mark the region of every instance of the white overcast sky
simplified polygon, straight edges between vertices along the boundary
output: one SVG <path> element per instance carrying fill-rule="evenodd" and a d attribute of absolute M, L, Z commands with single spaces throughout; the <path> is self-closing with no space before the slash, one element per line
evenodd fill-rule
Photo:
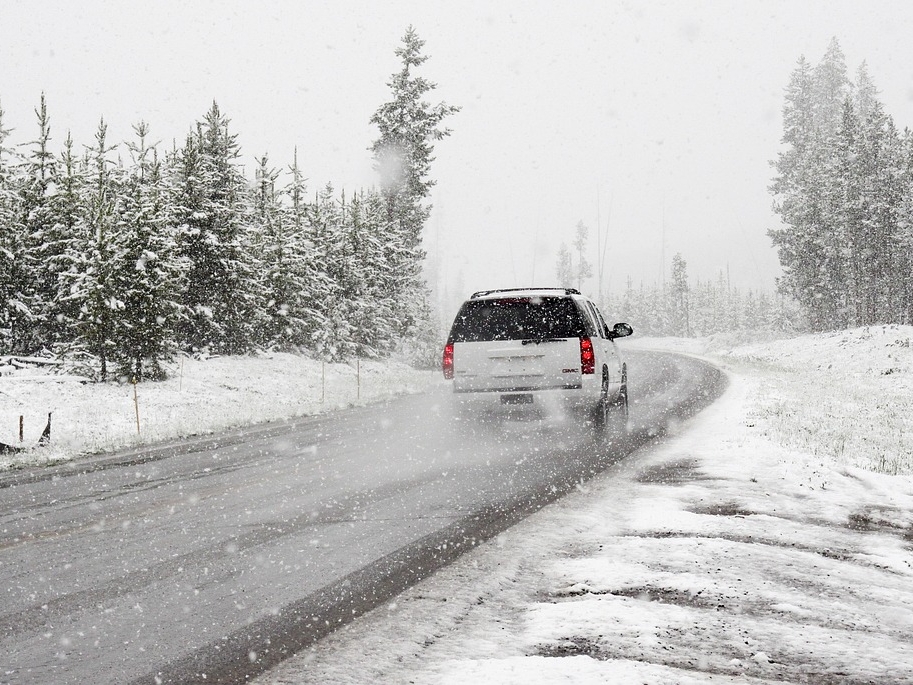
<path fill-rule="evenodd" d="M 448 122 L 454 134 L 437 145 L 433 176 L 438 180 L 426 245 L 441 255 L 441 272 L 454 293 L 496 286 L 547 284 L 554 279 L 557 245 L 572 240 L 578 220 L 589 225 L 594 263 L 597 225 L 610 237 L 604 286 L 617 293 L 630 275 L 636 284 L 658 282 L 673 253 L 682 252 L 692 277 L 713 278 L 725 270 L 738 287 L 772 289 L 779 269 L 766 231 L 776 223 L 767 189 L 780 138 L 783 91 L 800 54 L 816 64 L 833 36 L 841 42 L 852 75 L 865 59 L 888 110 L 900 128 L 913 124 L 913 2 L 694 2 L 390 1 L 265 1 L 19 2 L 0 0 L 0 101 L 14 144 L 35 138 L 34 112 L 42 91 L 46 92 L 55 147 L 60 148 L 69 129 L 78 143 L 90 144 L 101 116 L 109 125 L 109 141 L 128 139 L 133 124 L 144 119 L 164 145 L 179 142 L 215 99 L 234 124 L 249 171 L 255 157 L 267 152 L 277 168 L 290 164 L 294 147 L 312 188 L 328 183 L 351 191 L 375 184 L 368 147 L 376 134 L 368 118 L 389 93 L 386 83 L 399 64 L 393 52 L 409 23 L 415 26 L 431 58 L 420 72 L 439 84 L 432 97 L 464 108 Z"/>

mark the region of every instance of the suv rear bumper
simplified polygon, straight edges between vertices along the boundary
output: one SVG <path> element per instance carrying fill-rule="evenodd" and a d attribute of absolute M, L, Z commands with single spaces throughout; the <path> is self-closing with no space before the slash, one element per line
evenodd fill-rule
<path fill-rule="evenodd" d="M 549 392 L 565 390 L 581 390 L 583 386 L 580 381 L 557 386 L 544 388 L 539 386 L 512 386 L 488 389 L 461 388 L 454 384 L 453 392 L 456 394 L 485 394 L 526 393 Z"/>
<path fill-rule="evenodd" d="M 590 409 L 599 401 L 599 388 L 587 388 L 588 384 L 579 384 L 572 387 L 565 387 L 545 389 L 535 389 L 515 388 L 481 391 L 454 389 L 453 402 L 459 412 L 469 414 L 474 413 L 490 415 L 515 415 L 520 414 L 547 415 L 565 412 Z"/>

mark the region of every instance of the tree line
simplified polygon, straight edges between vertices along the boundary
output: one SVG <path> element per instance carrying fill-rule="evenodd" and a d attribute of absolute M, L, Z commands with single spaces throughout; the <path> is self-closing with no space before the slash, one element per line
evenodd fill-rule
<path fill-rule="evenodd" d="M 616 294 L 600 292 L 596 295 L 602 311 L 612 320 L 632 323 L 639 334 L 657 336 L 698 337 L 740 331 L 784 333 L 802 330 L 806 326 L 795 302 L 786 294 L 751 290 L 743 291 L 731 285 L 728 276 L 721 273 L 716 280 L 697 281 L 692 285 L 687 272 L 687 263 L 679 252 L 673 256 L 668 276 L 660 283 L 636 284 L 629 276 L 624 290 Z M 572 253 L 564 243 L 560 245 L 555 266 L 558 285 L 583 290 L 587 279 L 594 274 L 587 257 L 588 228 L 581 219 L 576 226 Z M 601 279 L 596 289 L 601 289 Z"/>
<path fill-rule="evenodd" d="M 913 265 L 913 133 L 908 129 L 899 132 L 891 116 L 887 114 L 865 63 L 858 68 L 854 82 L 849 78 L 843 53 L 835 38 L 817 66 L 801 57 L 789 80 L 783 112 L 783 147 L 773 163 L 776 173 L 770 190 L 783 225 L 769 231 L 784 271 L 779 284 L 782 292 L 795 298 L 811 330 L 823 330 L 884 323 L 913 323 L 913 280 L 910 276 Z"/>
<path fill-rule="evenodd" d="M 370 148 L 381 180 L 378 188 L 347 194 L 328 185 L 311 192 L 297 159 L 284 171 L 271 167 L 267 154 L 256 160 L 253 180 L 244 175 L 238 136 L 216 103 L 191 129 L 180 147 L 163 150 L 152 140 L 148 123 L 134 125 L 134 139 L 111 145 L 102 119 L 92 144 L 79 150 L 69 134 L 59 152 L 52 149 L 51 122 L 44 94 L 36 111 L 38 133 L 34 141 L 15 149 L 3 146 L 9 135 L 0 108 L 0 354 L 34 354 L 45 352 L 83 361 L 102 381 L 114 374 L 138 380 L 163 378 L 165 365 L 178 351 L 236 355 L 259 349 L 309 352 L 329 360 L 382 356 L 397 350 L 433 356 L 428 292 L 422 277 L 422 228 L 429 215 L 430 165 L 434 143 L 451 133 L 440 122 L 459 108 L 423 100 L 436 86 L 414 72 L 428 58 L 420 53 L 424 44 L 410 26 L 396 52 L 403 67 L 388 81 L 392 97 L 370 117 L 380 135 Z"/>
<path fill-rule="evenodd" d="M 732 286 L 727 276 L 721 272 L 715 280 L 697 280 L 692 284 L 687 273 L 687 264 L 680 253 L 673 257 L 668 279 L 661 283 L 635 285 L 632 278 L 628 278 L 625 289 L 617 294 L 602 296 L 600 308 L 614 321 L 632 322 L 638 334 L 654 336 L 703 337 L 721 333 L 748 332 L 789 333 L 801 330 L 804 324 L 795 302 L 788 296 L 749 289 L 745 290 Z"/>

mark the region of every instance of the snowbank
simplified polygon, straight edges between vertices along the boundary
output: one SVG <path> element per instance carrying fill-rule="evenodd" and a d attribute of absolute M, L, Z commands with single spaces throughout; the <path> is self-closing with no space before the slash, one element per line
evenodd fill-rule
<path fill-rule="evenodd" d="M 682 339 L 646 339 L 631 341 L 637 346 L 686 352 L 709 359 L 726 370 L 749 375 L 759 381 L 751 415 L 778 444 L 820 455 L 838 463 L 893 474 L 913 474 L 913 330 L 911 326 L 887 325 L 804 336 L 789 340 L 779 340 L 732 345 L 732 340 L 722 336 L 698 340 Z"/>

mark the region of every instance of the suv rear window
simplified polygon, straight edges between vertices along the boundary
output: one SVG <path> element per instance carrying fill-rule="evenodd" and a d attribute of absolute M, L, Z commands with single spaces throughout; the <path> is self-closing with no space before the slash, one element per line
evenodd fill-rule
<path fill-rule="evenodd" d="M 574 301 L 569 298 L 537 297 L 533 298 L 512 298 L 473 300 L 465 302 L 458 313 L 451 330 L 450 341 L 455 342 L 469 342 L 555 338 L 571 338 L 587 335 L 582 317 Z"/>

